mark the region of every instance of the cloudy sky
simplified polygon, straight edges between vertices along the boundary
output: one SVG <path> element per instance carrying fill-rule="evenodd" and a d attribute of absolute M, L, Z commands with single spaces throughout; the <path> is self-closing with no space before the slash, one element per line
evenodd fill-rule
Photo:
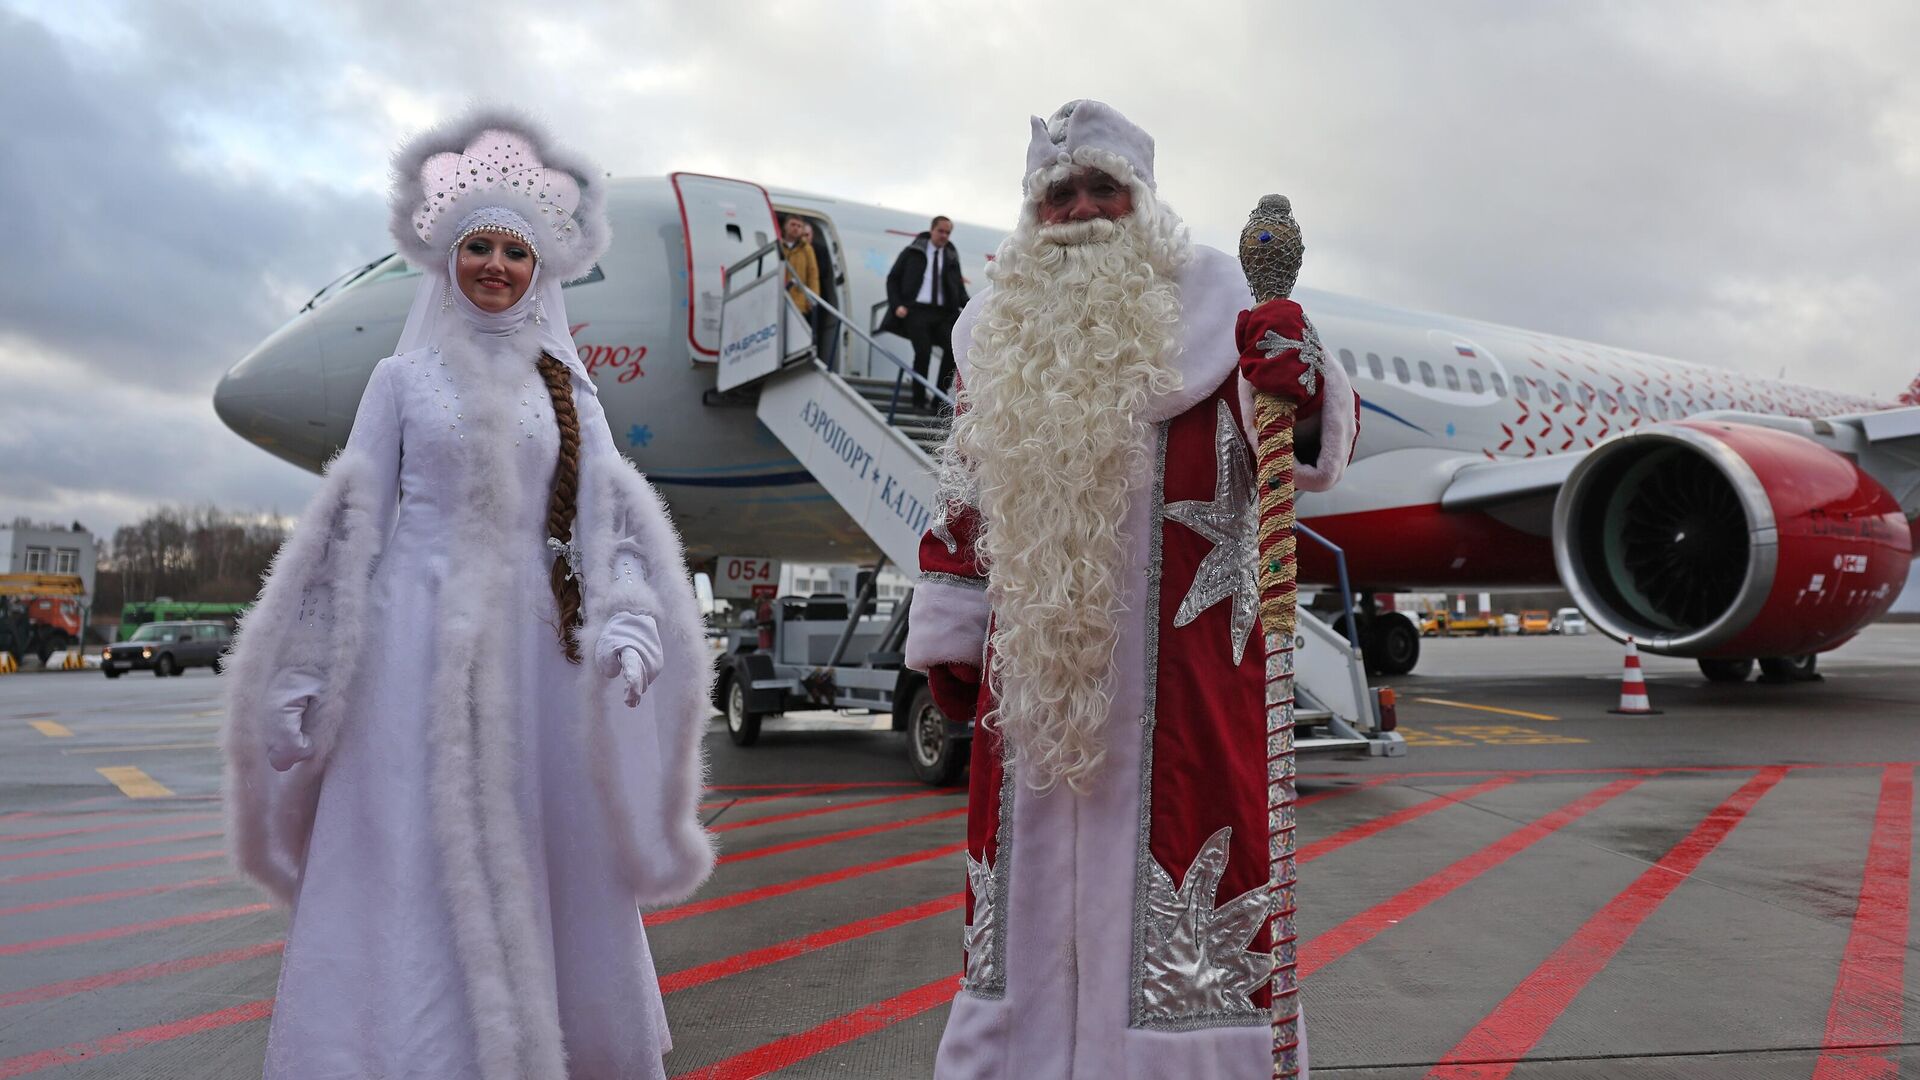
<path fill-rule="evenodd" d="M 105 533 L 161 502 L 211 501 L 235 509 L 296 510 L 313 480 L 230 435 L 211 413 L 210 390 L 222 372 L 336 274 L 391 248 L 383 234 L 386 157 L 409 132 L 480 99 L 521 104 L 618 175 L 710 171 L 1003 226 L 1013 213 L 1029 115 L 1081 96 L 1112 101 L 1157 136 L 1160 190 L 1208 242 L 1228 243 L 1259 192 L 1288 191 L 1309 231 L 1308 285 L 1891 398 L 1920 368 L 1920 6 L 1909 2 L 1528 4 L 1508 2 L 928 2 L 561 3 L 220 0 L 0 0 L 0 235 L 11 240 L 0 312 L 0 517 L 76 518 Z"/>

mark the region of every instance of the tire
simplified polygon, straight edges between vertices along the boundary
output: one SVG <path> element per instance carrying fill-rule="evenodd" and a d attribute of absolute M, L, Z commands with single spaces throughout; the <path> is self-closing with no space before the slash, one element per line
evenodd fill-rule
<path fill-rule="evenodd" d="M 1699 658 L 1697 663 L 1702 673 L 1710 682 L 1723 683 L 1738 683 L 1746 681 L 1754 668 L 1754 662 L 1751 658 L 1721 659 Z"/>
<path fill-rule="evenodd" d="M 1805 654 L 1800 656 L 1764 658 L 1758 660 L 1764 682 L 1799 682 L 1818 681 L 1820 677 L 1817 671 L 1817 655 Z"/>
<path fill-rule="evenodd" d="M 737 746 L 746 747 L 754 745 L 759 740 L 763 715 L 751 711 L 747 705 L 745 684 L 733 673 L 726 677 L 723 692 L 726 705 L 724 710 L 729 738 Z"/>
<path fill-rule="evenodd" d="M 909 762 L 916 777 L 929 785 L 944 787 L 953 785 L 965 767 L 969 756 L 970 740 L 952 736 L 948 719 L 935 703 L 930 687 L 923 683 L 915 692 L 908 712 L 907 733 Z"/>
<path fill-rule="evenodd" d="M 1398 612 L 1388 612 L 1375 616 L 1365 639 L 1368 667 L 1385 676 L 1403 675 L 1413 671 L 1418 662 L 1420 651 L 1420 635 L 1416 626 L 1407 616 Z"/>
<path fill-rule="evenodd" d="M 105 677 L 109 679 L 116 679 L 120 677 L 122 673 L 121 671 L 109 669 L 104 669 Z"/>
<path fill-rule="evenodd" d="M 216 675 L 224 673 L 224 657 L 216 657 L 211 663 L 212 670 Z"/>
<path fill-rule="evenodd" d="M 171 654 L 162 654 L 155 662 L 153 669 L 155 676 L 162 678 L 178 674 L 179 670 Z"/>

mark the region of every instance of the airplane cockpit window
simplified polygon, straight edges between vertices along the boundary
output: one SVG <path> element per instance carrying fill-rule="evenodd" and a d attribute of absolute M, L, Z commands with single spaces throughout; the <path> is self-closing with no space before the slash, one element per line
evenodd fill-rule
<path fill-rule="evenodd" d="M 1480 372 L 1476 369 L 1468 369 L 1467 376 L 1469 388 L 1476 394 L 1483 393 L 1485 389 L 1484 383 Z"/>
<path fill-rule="evenodd" d="M 1409 383 L 1411 379 L 1407 363 L 1403 357 L 1395 356 L 1392 361 L 1397 381 L 1404 384 Z"/>
<path fill-rule="evenodd" d="M 1378 381 L 1384 381 L 1384 371 L 1381 357 L 1376 353 L 1368 353 L 1366 358 L 1371 378 Z"/>
<path fill-rule="evenodd" d="M 1437 386 L 1434 369 L 1430 361 L 1422 360 L 1417 363 L 1423 385 L 1432 388 Z"/>
<path fill-rule="evenodd" d="M 1446 388 L 1453 391 L 1461 390 L 1461 377 L 1454 364 L 1446 364 L 1443 369 Z"/>
<path fill-rule="evenodd" d="M 1358 373 L 1355 357 L 1350 349 L 1341 349 L 1338 354 L 1343 367 L 1350 376 L 1357 377 Z"/>

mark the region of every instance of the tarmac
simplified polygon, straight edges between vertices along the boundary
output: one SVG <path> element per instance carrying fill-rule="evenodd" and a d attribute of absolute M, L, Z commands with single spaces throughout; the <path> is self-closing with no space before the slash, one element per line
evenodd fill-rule
<path fill-rule="evenodd" d="M 1914 954 L 1914 778 L 1920 745 L 1920 625 L 1879 625 L 1821 661 L 1821 683 L 1709 685 L 1691 662 L 1644 657 L 1654 716 L 1616 716 L 1622 649 L 1605 637 L 1427 640 L 1419 673 L 1395 679 L 1406 758 L 1304 760 L 1300 905 L 1303 987 L 1316 1075 L 1358 1079 L 1466 1078 L 1759 1080 L 1920 1075 L 1920 965 Z M 218 676 L 199 669 L 174 679 L 67 672 L 0 677 L 0 1077 L 258 1077 L 287 918 L 225 863 L 218 798 Z M 929 1076 L 958 969 L 965 794 L 914 783 L 901 739 L 863 715 L 807 714 L 769 721 L 759 746 L 736 749 L 716 724 L 708 739 L 713 785 L 704 811 L 722 841 L 722 865 L 692 902 L 646 915 L 675 1041 L 671 1077 L 904 1078 Z"/>

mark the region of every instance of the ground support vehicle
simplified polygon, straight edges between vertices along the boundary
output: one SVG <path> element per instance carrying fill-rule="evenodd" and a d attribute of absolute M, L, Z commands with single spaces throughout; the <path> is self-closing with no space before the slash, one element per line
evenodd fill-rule
<path fill-rule="evenodd" d="M 11 654 L 16 662 L 32 655 L 44 664 L 55 651 L 79 647 L 84 627 L 84 580 L 76 575 L 0 574 L 0 652 Z"/>

